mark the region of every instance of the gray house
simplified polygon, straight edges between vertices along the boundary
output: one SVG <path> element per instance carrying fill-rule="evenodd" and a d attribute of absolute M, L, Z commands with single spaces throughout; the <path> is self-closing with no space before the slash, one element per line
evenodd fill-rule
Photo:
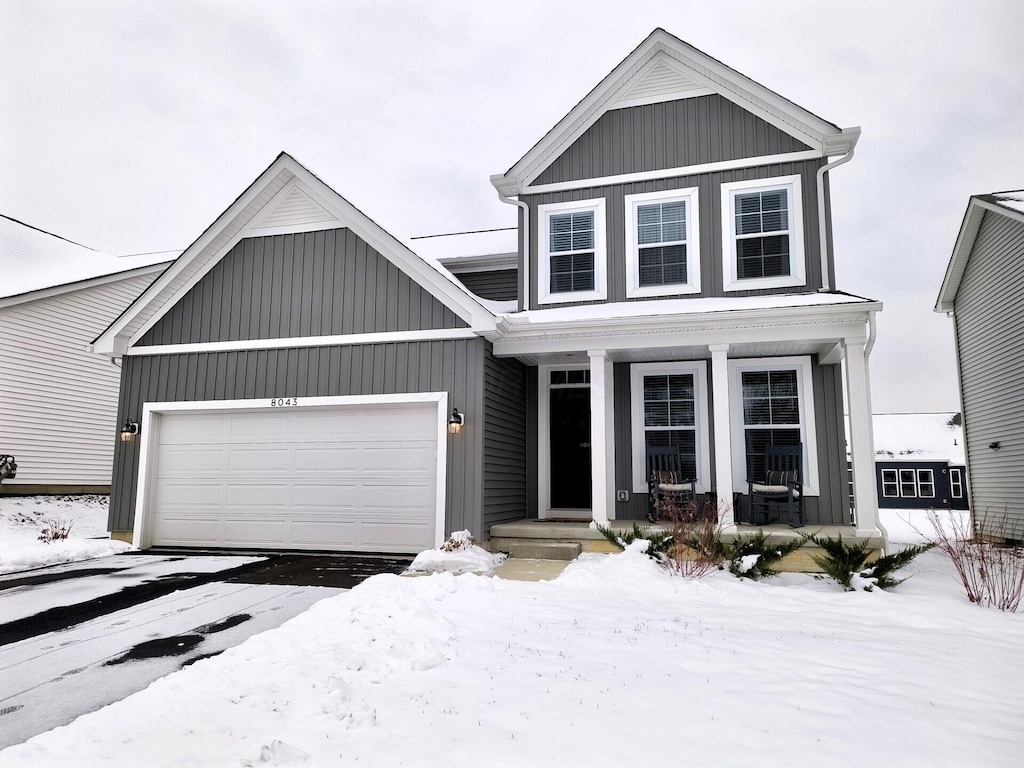
<path fill-rule="evenodd" d="M 879 303 L 836 290 L 830 220 L 829 171 L 851 158 L 860 130 L 840 129 L 659 29 L 654 32 L 506 172 L 490 178 L 502 200 L 518 208 L 518 247 L 512 253 L 505 242 L 475 250 L 453 240 L 399 242 L 288 155 L 282 154 L 95 343 L 95 351 L 123 359 L 119 420 L 137 423 L 115 456 L 110 529 L 137 544 L 409 552 L 438 544 L 449 531 L 465 528 L 486 540 L 498 524 L 530 519 L 602 523 L 646 517 L 648 446 L 675 447 L 705 500 L 716 500 L 723 524 L 733 526 L 750 478 L 763 474 L 766 445 L 796 443 L 802 447 L 803 503 L 809 523 L 849 527 L 849 535 L 878 538 L 868 363 Z M 858 514 L 850 526 L 846 444 L 850 443 Z M 848 435 L 843 422 L 844 384 L 850 415 Z"/>
<path fill-rule="evenodd" d="M 1019 485 L 1024 464 L 1024 263 L 1024 190 L 972 196 L 969 202 L 934 310 L 953 318 L 959 374 L 969 491 L 976 530 L 985 536 L 1019 542 L 1024 540 L 1024 496 Z"/>

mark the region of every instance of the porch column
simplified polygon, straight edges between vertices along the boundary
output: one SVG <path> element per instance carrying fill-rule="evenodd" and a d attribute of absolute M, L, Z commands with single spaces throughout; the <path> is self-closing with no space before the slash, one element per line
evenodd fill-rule
<path fill-rule="evenodd" d="M 592 498 L 592 528 L 598 524 L 607 527 L 609 520 L 609 510 L 613 510 L 614 486 L 614 401 L 613 368 L 605 350 L 589 350 L 591 377 L 590 386 L 591 422 Z"/>
<path fill-rule="evenodd" d="M 718 495 L 718 505 L 719 519 L 723 526 L 735 526 L 735 515 L 732 503 L 734 483 L 733 479 L 731 414 L 729 377 L 727 358 L 729 344 L 710 345 L 714 433 L 715 479 L 714 485 Z"/>
<path fill-rule="evenodd" d="M 872 419 L 868 362 L 865 354 L 866 338 L 862 337 L 844 338 L 845 364 L 850 432 L 849 439 L 852 462 L 856 517 L 856 530 L 858 535 L 876 535 L 880 530 L 878 523 L 878 507 L 874 459 Z"/>

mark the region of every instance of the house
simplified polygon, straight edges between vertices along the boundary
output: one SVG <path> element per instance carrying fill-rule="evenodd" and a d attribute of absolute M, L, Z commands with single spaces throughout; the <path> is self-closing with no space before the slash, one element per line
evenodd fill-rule
<path fill-rule="evenodd" d="M 952 413 L 918 413 L 914 414 L 876 414 L 873 418 L 873 430 L 876 460 L 878 504 L 882 508 L 909 509 L 945 509 L 968 510 L 968 501 L 963 432 Z"/>
<path fill-rule="evenodd" d="M 5 479 L 0 487 L 1 494 L 109 492 L 114 444 L 117 438 L 116 415 L 120 370 L 114 362 L 88 353 L 87 346 L 163 269 L 168 256 L 114 257 L 80 245 L 5 216 L 0 219 L 0 453 L 14 456 L 18 466 L 16 477 Z"/>
<path fill-rule="evenodd" d="M 1024 457 L 1024 338 L 1021 327 L 1024 303 L 1024 190 L 971 196 L 934 309 L 948 314 L 953 320 L 963 419 L 968 480 L 975 530 L 984 536 L 1016 542 L 1024 541 L 1024 497 L 1019 486 Z"/>
<path fill-rule="evenodd" d="M 593 525 L 647 517 L 647 446 L 673 445 L 696 480 L 696 491 L 732 528 L 751 477 L 763 476 L 765 446 L 795 442 L 802 447 L 803 503 L 809 523 L 842 526 L 850 535 L 878 539 L 868 366 L 878 302 L 835 289 L 828 174 L 851 157 L 860 132 L 831 124 L 660 29 L 653 32 L 508 171 L 490 178 L 501 199 L 518 209 L 517 230 L 399 241 L 293 158 L 284 153 L 93 343 L 97 353 L 122 359 L 123 375 L 118 420 L 140 425 L 131 439 L 116 446 L 110 532 L 141 547 L 160 545 L 410 552 L 438 544 L 449 531 L 465 528 L 484 541 L 519 520 L 576 521 Z M 846 443 L 850 441 L 858 506 L 855 526 L 849 524 Z M 843 428 L 844 391 L 851 413 L 849 434 Z"/>

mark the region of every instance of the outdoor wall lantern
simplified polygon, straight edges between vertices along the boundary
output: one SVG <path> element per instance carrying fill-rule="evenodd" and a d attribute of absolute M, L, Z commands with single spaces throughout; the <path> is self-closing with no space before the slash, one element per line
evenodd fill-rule
<path fill-rule="evenodd" d="M 139 424 L 127 419 L 120 431 L 120 439 L 124 442 L 130 442 L 139 432 Z"/>
<path fill-rule="evenodd" d="M 460 413 L 457 408 L 453 408 L 452 414 L 450 416 L 447 423 L 449 434 L 459 434 L 465 422 L 464 414 Z"/>

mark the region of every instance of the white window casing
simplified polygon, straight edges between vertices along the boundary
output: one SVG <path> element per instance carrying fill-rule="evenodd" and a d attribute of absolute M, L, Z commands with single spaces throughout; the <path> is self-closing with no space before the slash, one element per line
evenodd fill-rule
<path fill-rule="evenodd" d="M 802 208 L 801 181 L 799 174 L 792 176 L 722 183 L 721 188 L 723 276 L 725 292 L 798 286 L 806 285 L 806 275 Z M 789 273 L 765 277 L 740 277 L 738 241 L 743 240 L 762 239 L 782 235 L 788 236 Z M 744 234 L 737 231 L 737 197 L 768 192 L 785 191 L 787 203 L 787 215 L 778 223 L 764 228 L 764 223 L 755 231 Z"/>
<path fill-rule="evenodd" d="M 605 198 L 538 205 L 538 246 L 537 295 L 539 304 L 550 304 L 587 301 L 599 301 L 607 299 L 607 263 Z M 551 290 L 552 258 L 560 255 L 567 256 L 589 253 L 593 251 L 593 288 L 587 290 L 555 291 Z M 573 213 L 591 213 L 593 217 L 593 236 L 592 247 L 575 248 L 570 244 L 559 251 L 552 247 L 552 220 L 561 221 L 564 215 Z"/>
<path fill-rule="evenodd" d="M 899 498 L 899 486 L 897 469 L 882 469 L 882 489 L 883 497 L 888 498 Z"/>
<path fill-rule="evenodd" d="M 709 417 L 708 408 L 709 404 L 707 368 L 705 361 L 675 362 L 634 364 L 630 366 L 631 385 L 630 389 L 632 436 L 632 484 L 634 493 L 646 493 L 648 489 L 646 474 L 646 427 L 644 409 L 644 379 L 649 376 L 691 374 L 694 380 L 694 417 L 696 480 L 695 493 L 704 493 L 712 486 Z"/>
<path fill-rule="evenodd" d="M 729 366 L 732 418 L 733 472 L 735 492 L 747 493 L 746 445 L 745 434 L 747 427 L 744 421 L 742 375 L 747 372 L 796 371 L 799 424 L 786 424 L 779 428 L 799 429 L 803 453 L 803 490 L 805 496 L 820 496 L 816 431 L 813 397 L 812 362 L 809 356 L 730 359 Z"/>
<path fill-rule="evenodd" d="M 630 195 L 625 195 L 625 220 L 626 294 L 628 298 L 637 298 L 700 293 L 701 289 L 698 190 L 694 187 Z M 685 249 L 685 273 L 680 280 L 658 284 L 642 285 L 641 272 L 641 248 L 668 248 L 682 245 Z M 673 204 L 680 204 L 685 212 L 684 226 L 672 226 L 667 223 L 643 224 L 638 220 L 642 210 L 646 212 L 655 212 Z"/>
<path fill-rule="evenodd" d="M 935 488 L 934 473 L 932 469 L 919 469 L 917 473 L 918 496 L 921 498 L 935 498 Z"/>
<path fill-rule="evenodd" d="M 952 498 L 959 499 L 964 497 L 962 471 L 959 469 L 950 469 L 950 478 L 951 494 Z"/>

